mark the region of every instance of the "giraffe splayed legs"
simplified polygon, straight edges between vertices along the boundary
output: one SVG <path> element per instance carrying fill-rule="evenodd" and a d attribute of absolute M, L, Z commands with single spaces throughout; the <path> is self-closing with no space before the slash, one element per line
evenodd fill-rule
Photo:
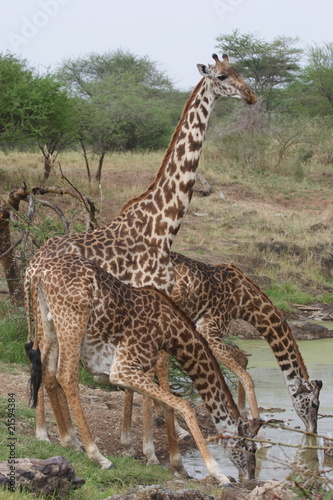
<path fill-rule="evenodd" d="M 68 255 L 48 262 L 34 277 L 38 293 L 37 301 L 32 304 L 37 321 L 34 348 L 41 356 L 43 383 L 50 399 L 62 443 L 68 444 L 71 439 L 67 401 L 71 407 L 88 456 L 105 468 L 112 467 L 111 462 L 100 453 L 93 439 L 81 405 L 78 388 L 78 365 L 80 360 L 85 368 L 94 375 L 108 375 L 111 383 L 137 391 L 156 400 L 180 413 L 186 422 L 202 455 L 208 470 L 222 484 L 229 484 L 229 480 L 222 472 L 210 452 L 201 433 L 193 410 L 188 402 L 171 394 L 163 382 L 159 387 L 148 374 L 158 361 L 158 352 L 162 349 L 175 357 L 194 382 L 210 414 L 219 433 L 229 433 L 229 438 L 224 447 L 226 452 L 238 470 L 241 478 L 246 479 L 254 477 L 256 447 L 253 441 L 246 440 L 256 434 L 260 426 L 259 422 L 243 420 L 224 380 L 218 365 L 208 346 L 182 312 L 162 293 L 152 288 L 136 289 L 120 282 L 93 263 L 77 256 Z M 176 440 L 170 443 L 172 466 L 183 471 Z M 173 418 L 167 421 L 173 424 Z"/>
<path fill-rule="evenodd" d="M 226 54 L 220 59 L 213 53 L 214 65 L 197 64 L 198 69 L 202 77 L 187 102 L 155 178 L 145 191 L 125 204 L 116 218 L 109 224 L 90 233 L 80 233 L 51 238 L 35 253 L 26 270 L 24 284 L 25 302 L 27 311 L 29 335 L 28 340 L 32 338 L 32 320 L 30 303 L 38 300 L 38 291 L 33 276 L 46 266 L 49 259 L 53 259 L 66 254 L 78 255 L 91 260 L 122 281 L 137 287 L 151 285 L 170 294 L 175 282 L 175 274 L 170 257 L 171 247 L 188 209 L 192 196 L 203 143 L 211 113 L 219 96 L 238 98 L 250 106 L 257 101 L 253 92 L 240 75 L 230 63 Z M 38 434 L 45 437 L 45 423 L 38 421 L 37 426 Z M 37 410 L 37 418 L 43 411 Z"/>
<path fill-rule="evenodd" d="M 268 342 L 276 358 L 284 378 L 296 412 L 305 425 L 306 432 L 317 432 L 317 423 L 319 404 L 319 394 L 322 387 L 321 381 L 310 381 L 306 367 L 290 327 L 280 311 L 273 305 L 271 301 L 240 269 L 233 265 L 219 265 L 215 266 L 196 261 L 183 255 L 172 252 L 171 258 L 176 274 L 176 283 L 171 295 L 172 300 L 178 305 L 195 324 L 197 331 L 205 338 L 216 358 L 235 373 L 241 382 L 239 388 L 241 401 L 244 401 L 244 389 L 251 403 L 251 393 L 254 388 L 252 380 L 245 371 L 247 360 L 245 356 L 243 360 L 235 350 L 228 351 L 222 339 L 228 335 L 230 322 L 234 319 L 242 319 L 251 323 Z M 153 455 L 152 429 L 151 425 L 147 425 L 149 432 L 144 438 L 145 445 Z M 127 411 L 124 415 L 124 427 L 128 426 L 127 420 L 131 411 L 127 406 Z M 256 404 L 250 404 L 252 417 L 256 418 Z M 151 411 L 147 408 L 145 414 L 151 419 Z M 130 439 L 125 444 L 130 447 Z M 238 406 L 243 409 L 244 403 Z"/>

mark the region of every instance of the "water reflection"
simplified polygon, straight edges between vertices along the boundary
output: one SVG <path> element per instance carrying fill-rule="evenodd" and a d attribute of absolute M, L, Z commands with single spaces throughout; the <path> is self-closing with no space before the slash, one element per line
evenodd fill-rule
<path fill-rule="evenodd" d="M 257 478 L 261 480 L 277 479 L 282 480 L 286 478 L 297 465 L 304 470 L 310 467 L 315 477 L 321 470 L 329 480 L 333 481 L 333 472 L 332 465 L 327 458 L 324 464 L 324 452 L 316 450 L 317 442 L 316 438 L 290 429 L 304 430 L 304 426 L 295 412 L 286 386 L 283 377 L 269 346 L 262 340 L 238 341 L 239 347 L 252 354 L 249 361 L 250 373 L 254 380 L 259 405 L 263 408 L 260 415 L 266 420 L 273 419 L 282 420 L 287 428 L 275 427 L 265 427 L 266 437 L 273 443 L 277 443 L 268 448 L 261 448 L 257 453 Z M 310 379 L 319 379 L 323 381 L 323 388 L 320 394 L 320 405 L 319 414 L 324 416 L 318 420 L 318 434 L 333 437 L 333 400 L 332 396 L 333 376 L 333 339 L 323 339 L 321 340 L 299 342 L 300 349 L 309 372 Z M 184 465 L 192 476 L 200 478 L 207 475 L 205 468 L 198 453 L 193 452 L 184 459 Z M 229 460 L 223 455 L 218 445 L 210 445 L 212 453 L 221 466 L 224 474 L 237 477 L 237 472 Z M 323 438 L 317 443 L 322 446 Z"/>

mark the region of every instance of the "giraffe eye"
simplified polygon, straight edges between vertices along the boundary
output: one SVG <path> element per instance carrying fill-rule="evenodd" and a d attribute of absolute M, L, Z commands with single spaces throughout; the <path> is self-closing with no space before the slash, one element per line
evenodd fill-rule
<path fill-rule="evenodd" d="M 227 77 L 227 75 L 220 75 L 217 77 L 220 81 L 224 81 Z"/>

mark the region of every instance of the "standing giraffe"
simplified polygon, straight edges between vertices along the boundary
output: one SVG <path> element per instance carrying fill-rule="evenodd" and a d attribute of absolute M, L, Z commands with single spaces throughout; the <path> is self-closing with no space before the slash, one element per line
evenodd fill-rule
<path fill-rule="evenodd" d="M 199 262 L 172 251 L 171 259 L 176 275 L 176 282 L 170 297 L 175 303 L 194 323 L 197 331 L 204 337 L 216 358 L 239 377 L 240 411 L 244 409 L 245 398 L 242 390 L 244 386 L 247 395 L 252 395 L 253 381 L 245 369 L 247 361 L 245 356 L 237 349 L 227 351 L 222 339 L 228 335 L 230 321 L 234 319 L 242 319 L 251 323 L 268 342 L 275 356 L 284 377 L 295 411 L 304 423 L 307 432 L 317 433 L 317 417 L 319 405 L 319 393 L 322 386 L 322 381 L 309 381 L 308 373 L 296 341 L 289 325 L 279 310 L 274 306 L 269 298 L 235 265 L 219 265 L 215 266 Z M 153 444 L 151 407 L 148 400 L 144 397 L 144 423 L 143 450 L 149 450 L 149 457 L 152 462 L 158 463 Z M 131 431 L 132 395 L 126 393 L 123 426 L 124 442 L 128 454 L 134 454 Z M 164 365 L 165 372 L 168 367 L 167 358 Z M 259 415 L 252 415 L 254 419 Z"/>
<path fill-rule="evenodd" d="M 57 257 L 66 253 L 77 254 L 95 262 L 123 282 L 137 286 L 152 285 L 170 294 L 175 281 L 174 271 L 170 259 L 171 246 L 187 211 L 192 195 L 203 141 L 211 112 L 218 96 L 238 97 L 248 104 L 257 102 L 254 94 L 241 77 L 230 64 L 226 55 L 221 62 L 214 53 L 215 65 L 198 65 L 199 72 L 204 76 L 195 88 L 187 102 L 155 179 L 142 194 L 129 200 L 123 207 L 116 219 L 108 225 L 88 233 L 80 233 L 50 238 L 32 258 L 27 269 L 25 279 L 25 289 L 29 295 L 29 284 L 36 269 L 48 259 Z"/>
<path fill-rule="evenodd" d="M 55 259 L 50 259 L 33 274 L 32 281 L 38 292 L 33 297 L 32 304 L 35 320 L 35 333 L 34 350 L 31 341 L 26 347 L 30 360 L 36 365 L 40 359 L 42 368 L 42 382 L 47 391 L 56 420 L 61 442 L 64 446 L 80 449 L 80 444 L 73 432 L 68 403 L 71 407 L 88 457 L 107 469 L 114 465 L 100 453 L 94 441 L 84 414 L 79 395 L 78 376 L 79 360 L 92 375 L 108 375 L 110 383 L 140 392 L 178 411 L 185 420 L 203 457 L 209 473 L 222 484 L 230 483 L 210 453 L 197 423 L 194 411 L 187 401 L 172 395 L 162 375 L 158 386 L 147 373 L 154 368 L 159 375 L 158 352 L 164 350 L 175 357 L 194 382 L 214 422 L 217 431 L 226 437 L 225 448 L 227 454 L 239 471 L 240 478 L 246 480 L 254 478 L 256 444 L 246 439 L 255 437 L 261 424 L 257 421 L 246 421 L 242 419 L 214 356 L 192 323 L 178 307 L 163 293 L 151 287 L 135 288 L 121 282 L 94 263 L 76 255 L 64 255 Z M 170 459 L 174 469 L 184 472 L 178 449 L 172 449 L 176 439 L 169 442 Z M 38 386 L 32 372 L 34 404 L 38 393 Z"/>
<path fill-rule="evenodd" d="M 195 88 L 187 102 L 155 179 L 142 194 L 128 201 L 121 210 L 117 218 L 108 225 L 88 233 L 74 234 L 51 238 L 36 253 L 30 261 L 25 274 L 24 291 L 28 317 L 30 318 L 30 301 L 36 299 L 37 290 L 33 285 L 33 275 L 44 267 L 47 261 L 65 254 L 77 254 L 94 262 L 123 282 L 137 286 L 152 285 L 170 294 L 175 282 L 175 275 L 170 258 L 171 246 L 186 213 L 192 197 L 196 174 L 203 142 L 210 115 L 218 96 L 238 97 L 248 104 L 254 104 L 256 100 L 255 95 L 239 74 L 230 64 L 226 54 L 221 62 L 217 55 L 213 53 L 214 65 L 199 64 L 198 68 L 203 77 Z M 41 404 L 37 409 L 37 418 L 36 433 L 38 438 L 47 439 L 47 434 L 43 422 L 43 410 Z M 31 326 L 28 320 L 29 340 L 31 337 Z"/>

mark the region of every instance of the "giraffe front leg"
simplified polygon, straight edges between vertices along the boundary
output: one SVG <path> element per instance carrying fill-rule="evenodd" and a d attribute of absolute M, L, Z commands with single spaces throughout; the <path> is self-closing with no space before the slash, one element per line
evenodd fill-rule
<path fill-rule="evenodd" d="M 251 415 L 253 419 L 260 419 L 259 409 L 255 392 L 253 379 L 245 369 L 236 361 L 234 353 L 237 349 L 225 345 L 222 341 L 210 336 L 204 335 L 204 336 L 209 343 L 209 345 L 215 356 L 219 361 L 236 375 L 240 381 L 244 389 L 248 399 Z"/>
<path fill-rule="evenodd" d="M 38 394 L 38 399 L 36 409 L 36 439 L 44 441 L 50 441 L 47 431 L 46 424 L 45 411 L 45 407 L 44 394 L 43 385 L 41 385 Z"/>
<path fill-rule="evenodd" d="M 170 391 L 169 380 L 169 354 L 164 351 L 159 351 L 156 366 L 156 371 L 158 370 L 159 375 L 157 376 L 161 384 L 162 381 L 163 386 L 166 390 Z M 175 414 L 174 416 L 174 424 L 176 436 L 178 440 L 186 439 L 190 437 L 188 431 L 182 428 L 179 423 Z M 161 411 L 161 406 L 155 403 L 155 409 L 158 408 L 160 413 L 164 414 L 163 410 Z"/>
<path fill-rule="evenodd" d="M 248 364 L 248 358 L 246 353 L 242 350 L 236 347 L 231 346 L 227 344 L 223 344 L 226 350 L 234 359 L 236 363 L 237 363 L 245 372 Z M 248 410 L 246 407 L 246 395 L 245 388 L 239 377 L 238 380 L 238 393 L 237 397 L 238 401 L 238 407 L 240 412 L 243 417 L 248 417 Z"/>
<path fill-rule="evenodd" d="M 221 485 L 230 485 L 230 480 L 222 472 L 219 466 L 213 457 L 208 447 L 197 423 L 194 411 L 188 402 L 171 394 L 155 383 L 148 375 L 138 368 L 138 365 L 133 366 L 129 363 L 117 361 L 113 365 L 110 375 L 110 383 L 126 387 L 141 393 L 157 400 L 161 403 L 172 408 L 180 414 L 187 424 L 194 439 L 203 458 L 209 473 L 217 479 Z"/>
<path fill-rule="evenodd" d="M 170 407 L 165 407 L 165 414 L 170 460 L 170 469 L 187 478 L 188 474 L 183 465 L 178 443 L 175 422 L 175 415 L 174 410 Z M 169 354 L 164 351 L 159 351 L 158 354 L 155 369 L 159 382 L 161 388 L 167 393 L 171 393 L 169 383 L 168 369 L 169 365 Z"/>
<path fill-rule="evenodd" d="M 124 448 L 124 453 L 126 456 L 135 457 L 136 453 L 135 449 L 133 445 L 132 424 L 133 399 L 134 392 L 128 389 L 127 389 L 125 390 L 124 407 L 123 418 L 121 434 L 121 443 Z"/>
<path fill-rule="evenodd" d="M 143 452 L 146 458 L 148 463 L 153 464 L 159 464 L 159 461 L 156 455 L 155 450 L 153 439 L 153 430 L 152 407 L 152 403 L 151 398 L 147 397 L 148 396 L 143 396 Z"/>
<path fill-rule="evenodd" d="M 176 416 L 175 417 L 175 422 L 174 422 L 176 434 L 178 441 L 185 439 L 189 439 L 190 435 L 187 430 L 183 429 L 180 425 Z M 154 401 L 154 406 L 157 417 L 157 420 L 158 426 L 160 421 L 166 422 L 165 421 L 165 413 L 163 407 L 156 401 Z"/>
<path fill-rule="evenodd" d="M 62 361 L 67 358 L 62 354 L 62 344 L 60 344 L 58 364 L 56 376 L 56 379 L 63 391 L 63 395 L 60 399 L 62 404 L 66 399 L 66 407 L 68 412 L 67 400 L 70 405 L 75 419 L 87 454 L 90 460 L 96 462 L 104 469 L 109 469 L 114 467 L 111 461 L 102 455 L 95 443 L 85 416 L 79 395 L 78 374 L 78 368 L 80 351 L 72 354 L 70 366 Z M 57 415 L 57 422 L 67 418 L 66 411 L 62 406 L 60 412 L 56 409 Z M 59 413 L 61 413 L 61 419 L 59 419 Z M 52 404 L 53 411 L 55 411 L 54 406 Z M 67 431 L 71 438 L 72 437 L 68 431 Z"/>

